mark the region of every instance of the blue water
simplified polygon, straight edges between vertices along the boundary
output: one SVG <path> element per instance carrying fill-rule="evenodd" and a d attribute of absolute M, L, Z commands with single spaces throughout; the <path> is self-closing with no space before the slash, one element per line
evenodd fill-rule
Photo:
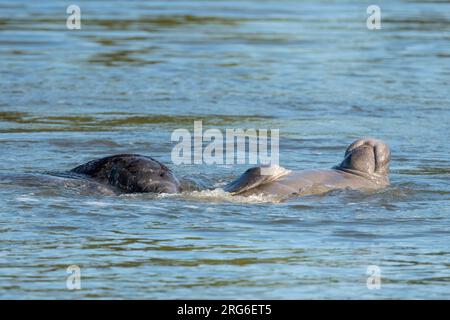
<path fill-rule="evenodd" d="M 346 146 L 358 137 L 374 136 L 387 142 L 392 149 L 391 176 L 392 187 L 373 193 L 343 191 L 274 203 L 260 199 L 240 199 L 221 193 L 192 191 L 174 196 L 133 195 L 111 196 L 18 179 L 0 180 L 0 298 L 144 298 L 349 299 L 415 299 L 448 298 L 450 293 L 450 162 L 449 157 L 450 3 L 434 1 L 380 1 L 382 30 L 367 30 L 366 23 L 368 1 L 113 1 L 77 1 L 82 13 L 82 30 L 66 30 L 66 1 L 0 1 L 0 173 L 21 175 L 49 171 L 64 171 L 93 158 L 124 152 L 147 154 L 167 163 L 178 176 L 204 186 L 219 185 L 234 178 L 250 166 L 172 165 L 170 155 L 174 144 L 169 137 L 175 128 L 193 129 L 193 120 L 201 120 L 206 128 L 259 128 L 280 130 L 280 165 L 293 170 L 331 167 L 341 160 Z M 81 267 L 81 290 L 66 289 L 67 267 L 72 264 Z M 377 265 L 381 272 L 381 288 L 375 291 L 367 289 L 367 266 Z"/>

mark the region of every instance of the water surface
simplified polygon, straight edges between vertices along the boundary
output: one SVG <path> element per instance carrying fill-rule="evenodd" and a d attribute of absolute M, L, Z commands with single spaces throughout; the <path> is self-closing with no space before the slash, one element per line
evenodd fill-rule
<path fill-rule="evenodd" d="M 172 130 L 179 128 L 193 129 L 193 120 L 202 120 L 204 128 L 272 128 L 280 130 L 280 164 L 292 170 L 331 167 L 340 161 L 346 146 L 360 136 L 375 136 L 387 142 L 392 149 L 391 188 L 372 193 L 340 191 L 275 203 L 261 199 L 232 198 L 225 193 L 192 191 L 176 196 L 131 195 L 114 196 L 87 192 L 82 189 L 5 180 L 0 181 L 0 298 L 244 298 L 248 299 L 387 298 L 447 298 L 450 293 L 450 209 L 449 162 L 450 3 L 434 1 L 378 1 L 382 11 L 382 30 L 366 30 L 366 8 L 372 2 L 360 1 L 126 1 L 78 1 L 82 11 L 82 30 L 66 30 L 66 1 L 0 1 L 0 174 L 29 174 L 50 171 L 64 171 L 93 158 L 118 153 L 138 153 L 150 155 L 170 165 L 177 175 L 206 186 L 227 182 L 249 166 L 173 166 L 170 158 Z M 82 290 L 66 290 L 67 267 L 74 264 L 81 267 Z M 382 281 L 379 291 L 366 288 L 368 265 L 380 266 Z"/>

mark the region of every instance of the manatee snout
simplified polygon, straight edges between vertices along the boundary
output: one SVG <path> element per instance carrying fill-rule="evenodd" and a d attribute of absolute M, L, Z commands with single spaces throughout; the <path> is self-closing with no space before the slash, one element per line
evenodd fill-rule
<path fill-rule="evenodd" d="M 380 140 L 369 138 L 362 138 L 364 139 L 359 139 L 352 143 L 346 150 L 344 159 L 339 166 L 341 169 L 350 169 L 369 174 L 376 174 L 385 176 L 389 174 L 390 151 L 388 146 Z"/>

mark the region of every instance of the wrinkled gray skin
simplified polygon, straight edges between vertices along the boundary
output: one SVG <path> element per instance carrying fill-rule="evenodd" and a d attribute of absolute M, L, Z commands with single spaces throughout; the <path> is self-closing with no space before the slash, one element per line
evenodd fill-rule
<path fill-rule="evenodd" d="M 346 149 L 344 160 L 338 165 L 331 169 L 321 170 L 309 170 L 293 172 L 276 179 L 271 179 L 271 177 L 266 175 L 261 175 L 260 167 L 252 168 L 248 170 L 236 180 L 225 186 L 224 190 L 235 195 L 249 196 L 259 194 L 267 195 L 285 198 L 302 195 L 318 194 L 327 192 L 331 190 L 342 189 L 373 190 L 385 187 L 389 185 L 389 173 L 390 151 L 388 146 L 382 141 L 371 138 L 364 138 L 354 142 Z"/>
<path fill-rule="evenodd" d="M 151 157 L 133 154 L 120 154 L 91 161 L 85 164 L 79 166 L 71 170 L 71 173 L 86 176 L 102 184 L 111 186 L 122 192 L 129 193 L 175 193 L 180 192 L 180 183 L 169 168 Z"/>
<path fill-rule="evenodd" d="M 55 187 L 63 186 L 63 187 L 76 190 L 82 193 L 99 193 L 107 195 L 114 195 L 124 193 L 176 193 L 181 192 L 181 187 L 179 182 L 170 169 L 153 158 L 134 154 L 120 154 L 90 161 L 66 172 L 48 172 L 44 174 L 33 173 L 17 174 L 0 174 L 0 185 L 17 184 L 29 187 L 40 187 L 44 186 Z"/>
<path fill-rule="evenodd" d="M 234 195 L 240 195 L 247 196 L 257 194 L 263 194 L 286 198 L 300 195 L 317 194 L 336 189 L 351 189 L 366 190 L 382 188 L 389 185 L 389 170 L 390 152 L 388 146 L 380 140 L 367 138 L 357 140 L 347 148 L 344 159 L 339 165 L 327 170 L 308 170 L 290 173 L 279 178 L 268 175 L 261 175 L 261 168 L 257 167 L 248 170 L 236 180 L 225 186 L 224 190 Z M 181 192 L 180 183 L 169 168 L 151 157 L 133 154 L 121 154 L 90 161 L 67 172 L 59 173 L 37 174 L 1 175 L 0 184 L 19 183 L 30 186 L 55 185 L 63 185 L 67 187 L 100 192 L 104 194 L 131 193 L 176 193 Z"/>

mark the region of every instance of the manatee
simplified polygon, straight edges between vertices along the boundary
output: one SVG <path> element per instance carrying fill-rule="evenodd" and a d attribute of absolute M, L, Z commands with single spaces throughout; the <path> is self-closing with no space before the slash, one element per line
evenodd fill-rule
<path fill-rule="evenodd" d="M 125 193 L 177 193 L 181 191 L 180 183 L 169 168 L 160 162 L 150 157 L 136 154 L 119 154 L 90 161 L 75 168 L 69 171 L 72 173 L 85 176 L 97 182 L 111 186 Z"/>
<path fill-rule="evenodd" d="M 278 166 L 251 168 L 234 181 L 226 185 L 223 189 L 233 195 L 249 196 L 259 194 L 286 198 L 303 195 L 318 194 L 338 189 L 373 190 L 383 188 L 389 185 L 390 148 L 383 141 L 372 138 L 364 138 L 357 140 L 348 146 L 345 152 L 344 158 L 341 163 L 330 169 L 323 169 L 296 171 L 291 171 Z"/>

